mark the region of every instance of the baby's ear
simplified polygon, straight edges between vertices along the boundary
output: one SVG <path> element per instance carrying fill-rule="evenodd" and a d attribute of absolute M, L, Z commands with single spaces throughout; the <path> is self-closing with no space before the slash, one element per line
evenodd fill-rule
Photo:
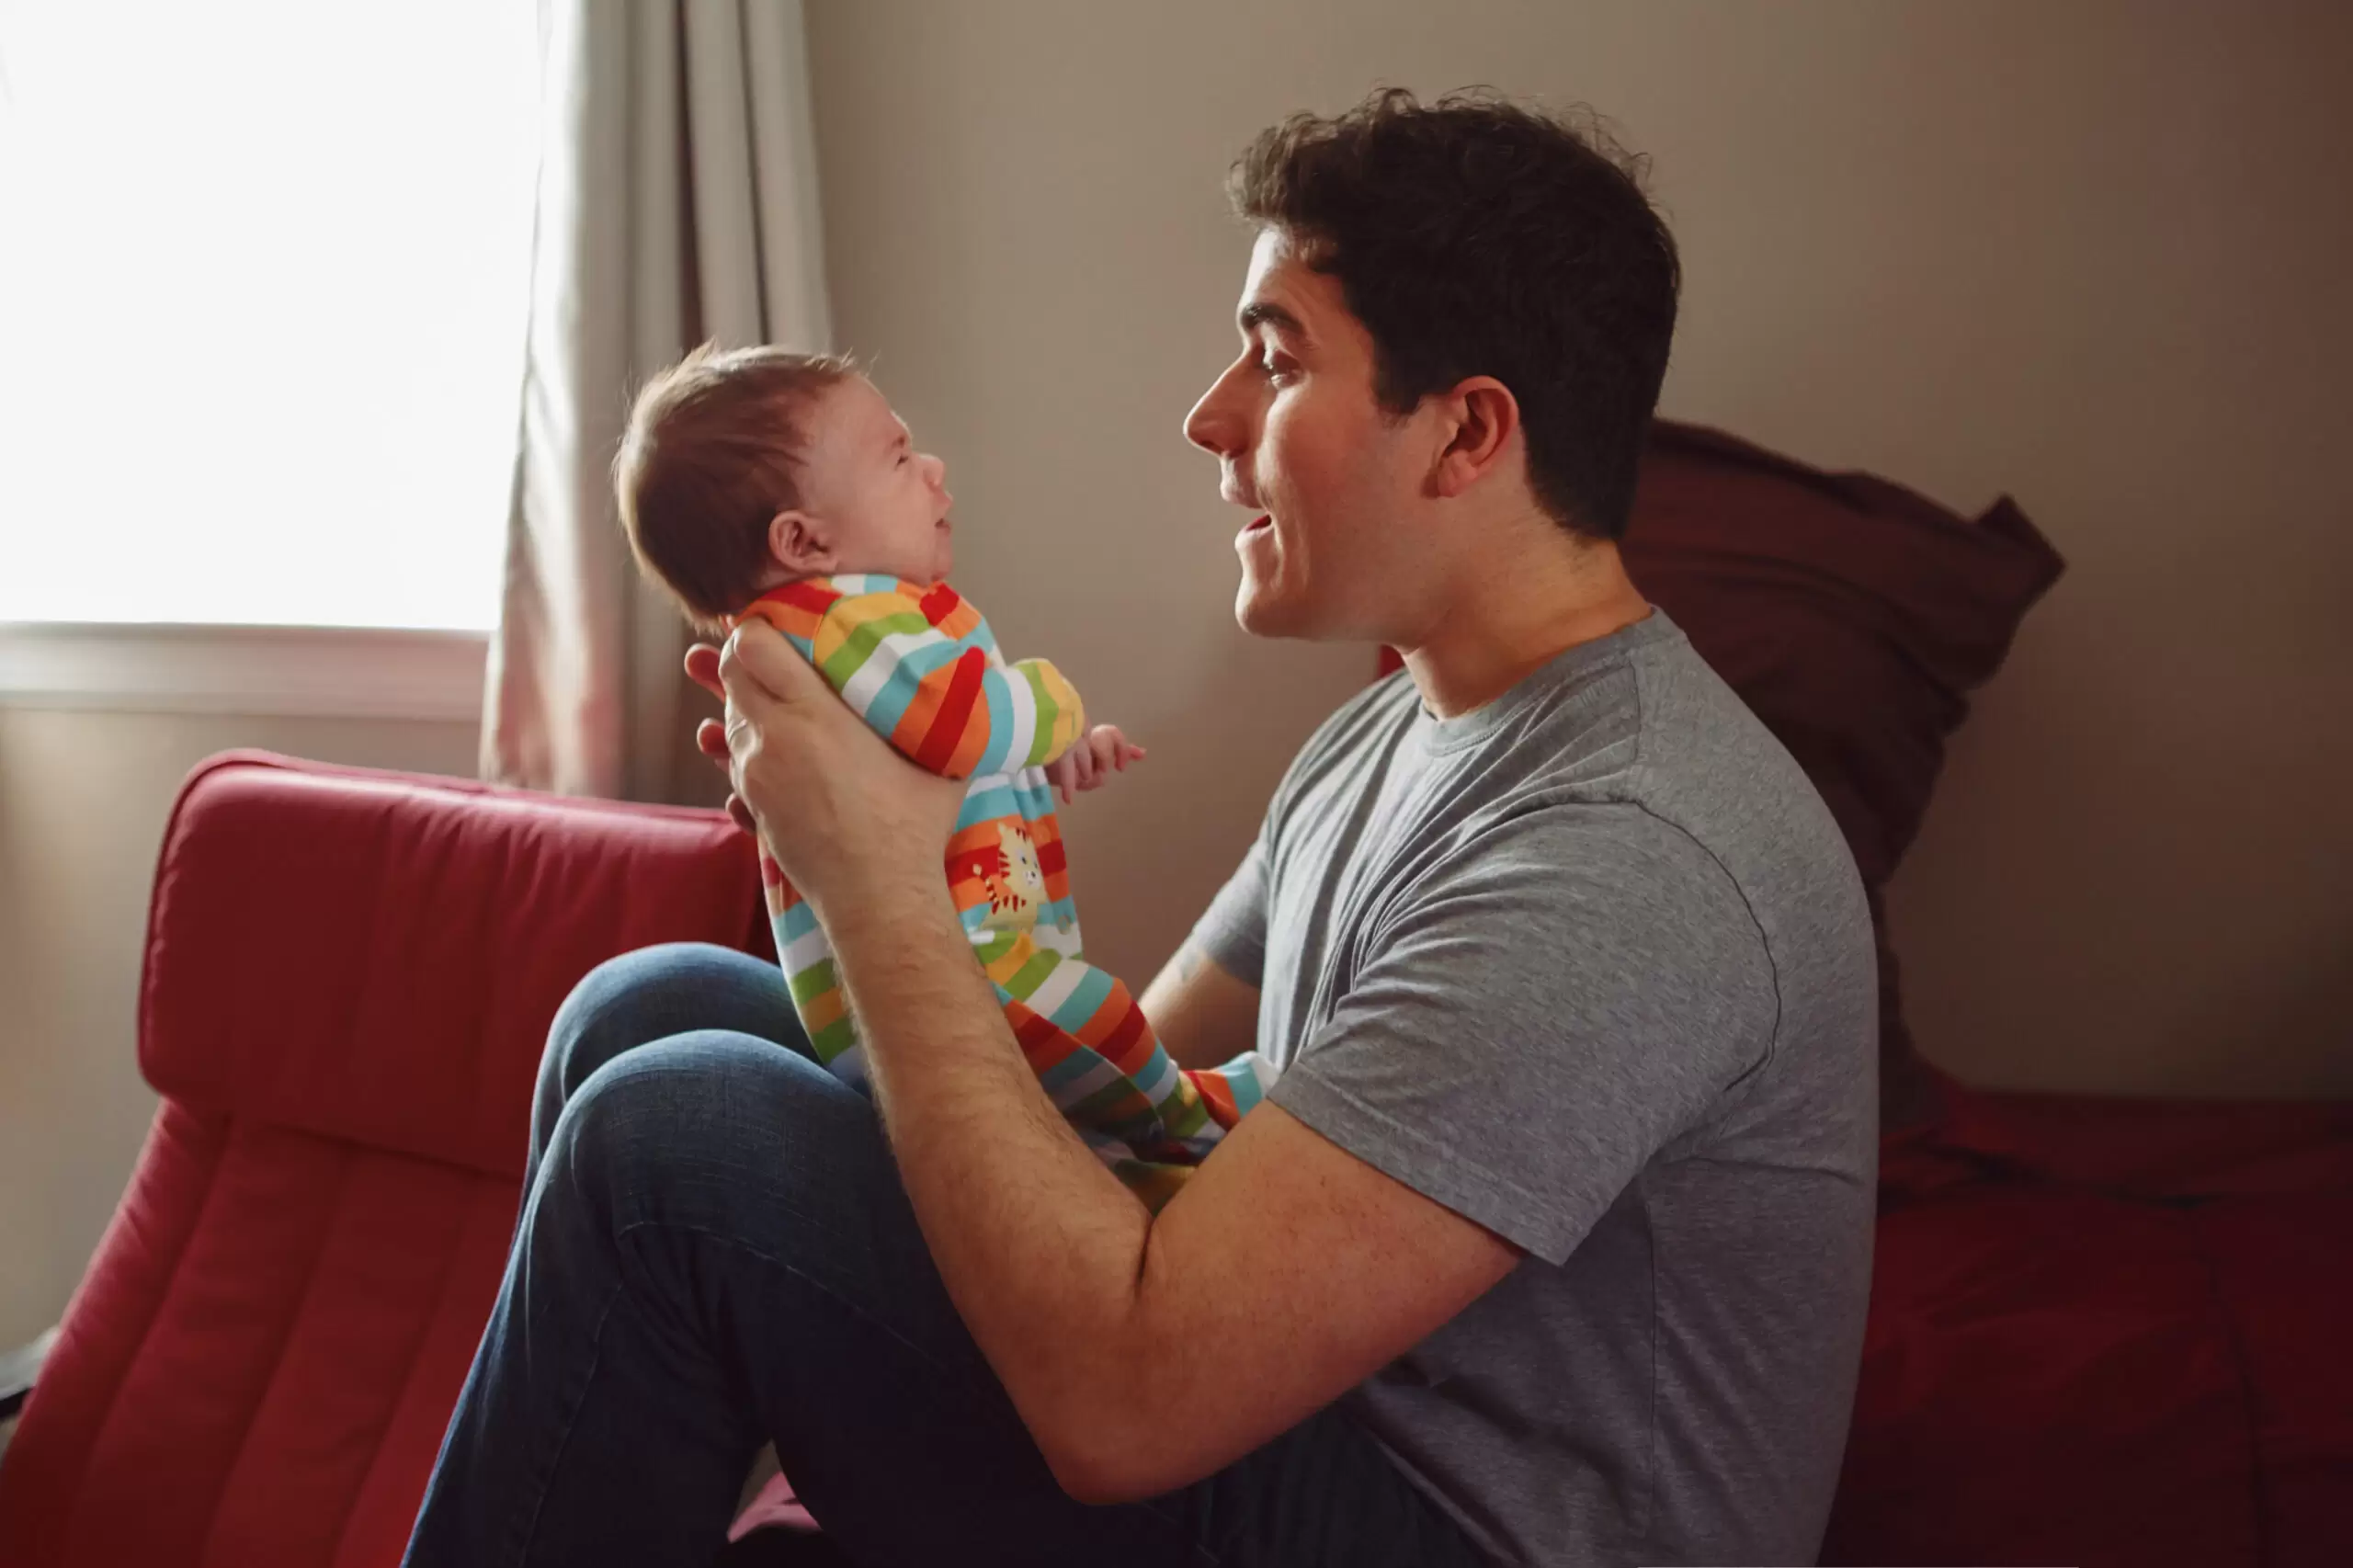
<path fill-rule="evenodd" d="M 801 509 L 781 510 L 772 517 L 768 528 L 768 549 L 779 565 L 796 577 L 832 574 L 838 566 L 830 530 L 821 520 Z"/>

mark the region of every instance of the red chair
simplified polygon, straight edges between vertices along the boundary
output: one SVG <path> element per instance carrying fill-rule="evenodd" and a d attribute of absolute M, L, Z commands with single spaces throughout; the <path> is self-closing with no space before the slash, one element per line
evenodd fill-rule
<path fill-rule="evenodd" d="M 378 1568 L 396 1562 L 495 1290 L 515 1219 L 535 1068 L 553 1011 L 579 976 L 605 958 L 648 943 L 691 938 L 770 950 L 750 843 L 717 812 L 591 802 L 235 753 L 202 765 L 185 789 L 166 830 L 155 885 L 139 1016 L 141 1068 L 164 1099 L 125 1196 L 70 1307 L 0 1471 L 0 1562 L 29 1565 L 310 1564 Z"/>

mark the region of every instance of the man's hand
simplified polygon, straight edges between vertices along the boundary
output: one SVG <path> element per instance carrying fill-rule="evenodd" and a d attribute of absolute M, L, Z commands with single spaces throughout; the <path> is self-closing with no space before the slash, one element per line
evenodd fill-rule
<path fill-rule="evenodd" d="M 793 885 L 824 915 L 829 899 L 851 906 L 861 891 L 928 889 L 933 897 L 946 898 L 941 861 L 964 791 L 962 784 L 929 774 L 898 755 L 849 708 L 813 668 L 765 620 L 750 619 L 719 651 L 701 644 L 688 653 L 688 674 L 727 701 L 725 722 L 705 721 L 697 733 L 699 747 L 727 768 L 733 791 L 729 809 L 738 822 L 758 829 Z"/>
<path fill-rule="evenodd" d="M 1143 760 L 1145 750 L 1130 743 L 1116 725 L 1097 725 L 1082 737 L 1045 769 L 1051 782 L 1054 785 L 1063 804 L 1070 804 L 1075 793 L 1092 790 L 1108 782 L 1112 772 L 1123 772 L 1130 762 Z"/>

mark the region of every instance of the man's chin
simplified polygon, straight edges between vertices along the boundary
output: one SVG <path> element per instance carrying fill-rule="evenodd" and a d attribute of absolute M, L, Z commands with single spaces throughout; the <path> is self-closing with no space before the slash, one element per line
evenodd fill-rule
<path fill-rule="evenodd" d="M 1249 635 L 1272 639 L 1307 639 L 1315 635 L 1308 617 L 1302 613 L 1303 607 L 1256 587 L 1245 578 L 1236 593 L 1234 614 L 1237 624 Z"/>

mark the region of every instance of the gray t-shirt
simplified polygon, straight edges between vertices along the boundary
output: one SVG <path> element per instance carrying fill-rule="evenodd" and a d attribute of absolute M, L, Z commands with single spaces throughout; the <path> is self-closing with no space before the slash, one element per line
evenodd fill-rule
<path fill-rule="evenodd" d="M 1282 1074 L 1271 1098 L 1342 1148 L 1527 1251 L 1505 1281 L 1344 1400 L 1412 1477 L 1499 1560 L 1537 1564 L 1812 1562 L 1825 1523 L 1848 1422 L 1869 1290 L 1876 1157 L 1876 972 L 1865 897 L 1837 825 L 1793 761 L 1660 611 L 1630 628 L 1565 652 L 1484 709 L 1440 722 L 1403 675 L 1370 688 L 1322 726 L 1278 789 L 1258 842 L 1197 927 L 1195 941 L 1225 969 L 1262 987 L 1257 1044 Z"/>

